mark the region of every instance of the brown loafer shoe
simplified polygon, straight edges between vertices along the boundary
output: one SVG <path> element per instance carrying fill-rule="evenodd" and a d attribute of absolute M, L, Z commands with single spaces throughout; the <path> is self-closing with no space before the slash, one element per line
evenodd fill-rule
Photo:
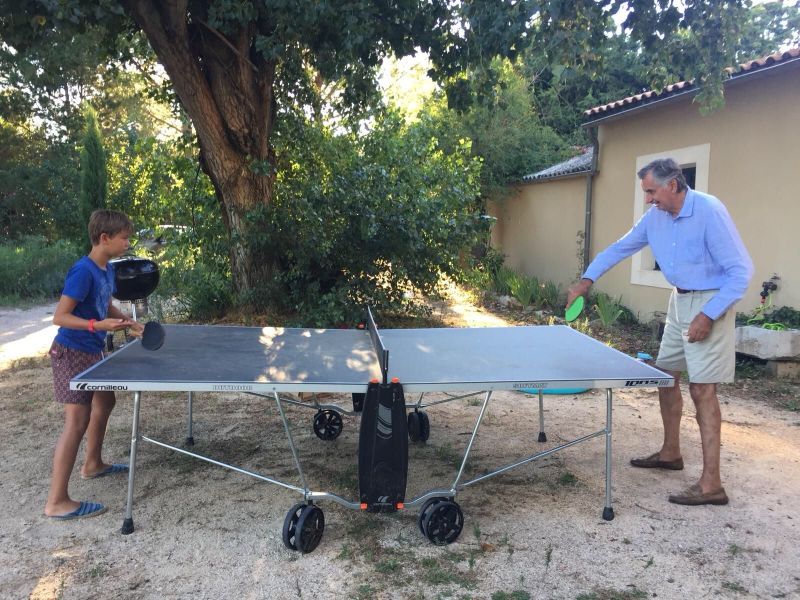
<path fill-rule="evenodd" d="M 684 466 L 682 458 L 670 461 L 664 461 L 660 459 L 658 451 L 657 452 L 647 457 L 630 459 L 630 464 L 635 467 L 642 468 L 656 468 L 670 470 L 683 470 Z"/>
<path fill-rule="evenodd" d="M 668 497 L 669 502 L 675 504 L 692 506 L 705 505 L 726 505 L 729 501 L 724 488 L 721 487 L 717 490 L 704 494 L 699 486 L 696 484 L 691 486 L 682 492 Z"/>

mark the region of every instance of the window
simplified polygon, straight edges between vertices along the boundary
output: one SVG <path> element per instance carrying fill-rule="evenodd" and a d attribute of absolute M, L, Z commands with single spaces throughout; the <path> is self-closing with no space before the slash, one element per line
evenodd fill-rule
<path fill-rule="evenodd" d="M 639 156 L 636 161 L 636 172 L 656 158 L 672 157 L 681 165 L 688 184 L 691 188 L 704 192 L 708 191 L 709 162 L 710 158 L 710 144 L 694 146 L 660 152 L 654 154 Z M 671 287 L 662 274 L 648 246 L 632 257 L 631 276 L 631 284 L 654 287 L 667 288 Z M 635 176 L 634 204 L 633 209 L 633 223 L 639 220 L 648 208 L 645 202 L 639 179 Z"/>

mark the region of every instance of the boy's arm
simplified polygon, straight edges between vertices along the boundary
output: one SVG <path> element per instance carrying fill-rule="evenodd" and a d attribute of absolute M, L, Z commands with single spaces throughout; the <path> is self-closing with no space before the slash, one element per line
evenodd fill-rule
<path fill-rule="evenodd" d="M 60 298 L 54 313 L 53 320 L 54 325 L 69 329 L 82 330 L 90 330 L 90 321 L 74 315 L 72 313 L 79 301 L 63 294 Z M 130 327 L 132 322 L 124 318 L 105 318 L 107 319 L 93 322 L 93 329 L 97 331 L 114 331 Z"/>

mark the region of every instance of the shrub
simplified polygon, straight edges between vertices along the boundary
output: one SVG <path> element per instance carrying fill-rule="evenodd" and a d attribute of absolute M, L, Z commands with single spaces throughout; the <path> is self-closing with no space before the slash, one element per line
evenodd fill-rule
<path fill-rule="evenodd" d="M 537 295 L 539 288 L 539 282 L 537 278 L 516 274 L 509 280 L 509 285 L 512 294 L 522 305 L 525 309 L 533 303 L 537 302 Z"/>
<path fill-rule="evenodd" d="M 0 295 L 19 298 L 36 298 L 57 296 L 61 291 L 67 271 L 81 255 L 80 249 L 72 242 L 61 240 L 51 244 L 43 237 L 35 236 L 27 236 L 14 243 L 7 243 L 0 245 Z"/>
<path fill-rule="evenodd" d="M 596 304 L 594 306 L 596 312 L 604 328 L 610 328 L 619 318 L 624 313 L 619 303 L 619 299 L 615 301 L 607 294 L 600 292 L 595 297 Z"/>
<path fill-rule="evenodd" d="M 493 283 L 495 291 L 500 295 L 506 296 L 512 294 L 511 285 L 511 281 L 518 275 L 511 269 L 503 266 L 496 271 L 493 278 Z"/>
<path fill-rule="evenodd" d="M 542 285 L 539 291 L 539 302 L 544 306 L 554 309 L 558 308 L 559 304 L 560 290 L 560 286 L 551 281 L 548 281 Z"/>

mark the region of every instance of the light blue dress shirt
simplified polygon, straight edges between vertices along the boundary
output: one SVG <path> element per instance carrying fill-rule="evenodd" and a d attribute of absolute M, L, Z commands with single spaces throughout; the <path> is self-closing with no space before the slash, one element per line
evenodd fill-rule
<path fill-rule="evenodd" d="M 583 277 L 595 281 L 613 266 L 649 244 L 656 260 L 667 281 L 676 287 L 689 290 L 720 290 L 703 307 L 702 312 L 715 321 L 744 296 L 753 273 L 753 263 L 725 206 L 714 196 L 688 189 L 683 205 L 677 217 L 662 209 L 651 207 L 625 235 L 598 255 L 588 267 Z"/>

